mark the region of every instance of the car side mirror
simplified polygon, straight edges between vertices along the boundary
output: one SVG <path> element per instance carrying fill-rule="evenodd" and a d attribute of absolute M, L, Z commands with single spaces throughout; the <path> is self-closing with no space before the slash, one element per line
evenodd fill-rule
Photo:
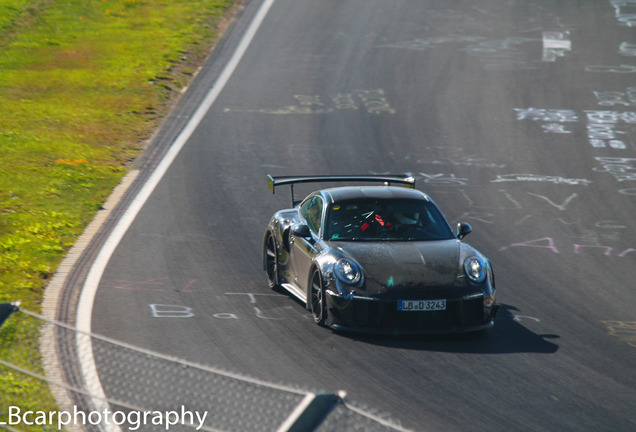
<path fill-rule="evenodd" d="M 311 233 L 307 225 L 303 224 L 300 224 L 295 226 L 292 230 L 292 232 L 294 236 L 303 238 L 307 239 L 312 237 Z"/>
<path fill-rule="evenodd" d="M 461 240 L 472 231 L 472 228 L 470 224 L 463 222 L 461 222 L 457 224 L 457 239 Z"/>

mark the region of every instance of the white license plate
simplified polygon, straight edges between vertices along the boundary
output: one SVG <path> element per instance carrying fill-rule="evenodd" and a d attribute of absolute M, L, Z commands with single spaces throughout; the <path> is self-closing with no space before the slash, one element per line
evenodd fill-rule
<path fill-rule="evenodd" d="M 399 300 L 397 306 L 399 311 L 429 311 L 446 310 L 446 302 L 445 298 L 440 300 Z"/>

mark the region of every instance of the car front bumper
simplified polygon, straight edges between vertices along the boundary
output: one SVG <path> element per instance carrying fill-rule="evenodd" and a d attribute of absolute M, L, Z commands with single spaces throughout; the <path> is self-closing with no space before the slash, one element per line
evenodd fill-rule
<path fill-rule="evenodd" d="M 326 325 L 337 330 L 382 334 L 431 334 L 462 333 L 482 330 L 492 327 L 499 307 L 490 297 L 485 299 L 483 295 L 471 295 L 453 299 L 446 299 L 446 309 L 430 311 L 398 311 L 398 300 L 389 300 L 353 295 L 345 296 L 327 290 L 327 299 L 328 317 Z"/>

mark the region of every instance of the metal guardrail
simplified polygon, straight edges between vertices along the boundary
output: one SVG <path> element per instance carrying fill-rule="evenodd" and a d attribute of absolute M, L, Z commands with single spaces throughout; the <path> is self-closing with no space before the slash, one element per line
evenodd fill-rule
<path fill-rule="evenodd" d="M 0 407 L 0 427 L 10 431 L 35 430 L 57 430 L 58 425 L 69 431 L 97 431 L 120 432 L 131 430 L 148 431 L 274 431 L 278 432 L 333 431 L 407 431 L 388 416 L 379 415 L 347 400 L 345 392 L 325 393 L 272 383 L 157 353 L 94 334 L 86 334 L 73 327 L 21 309 L 15 304 L 0 304 L 0 325 L 13 313 L 12 320 L 33 320 L 46 331 L 53 331 L 56 349 L 67 350 L 69 345 L 75 346 L 60 357 L 76 356 L 76 362 L 62 361 L 62 375 L 56 379 L 45 376 L 0 359 L 0 371 L 5 368 L 35 380 L 46 381 L 55 395 L 66 394 L 58 412 L 49 415 L 59 421 L 49 429 L 28 429 L 16 413 L 19 407 L 8 408 Z M 100 374 L 79 373 L 75 363 L 82 364 L 82 356 L 91 355 Z M 98 380 L 103 392 L 95 392 L 94 380 Z M 89 354 L 82 346 L 91 348 Z"/>

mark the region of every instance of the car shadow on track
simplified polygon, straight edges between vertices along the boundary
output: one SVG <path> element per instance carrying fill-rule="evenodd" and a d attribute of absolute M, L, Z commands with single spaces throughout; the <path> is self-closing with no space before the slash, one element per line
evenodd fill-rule
<path fill-rule="evenodd" d="M 339 333 L 342 337 L 346 337 L 360 342 L 389 347 L 414 350 L 462 353 L 485 354 L 526 353 L 530 352 L 548 354 L 555 353 L 560 346 L 550 341 L 558 339 L 559 335 L 549 334 L 536 334 L 523 325 L 516 317 L 513 311 L 518 310 L 513 306 L 503 304 L 495 321 L 495 326 L 489 329 L 472 333 L 441 335 L 395 336 L 362 335 L 351 333 Z"/>

